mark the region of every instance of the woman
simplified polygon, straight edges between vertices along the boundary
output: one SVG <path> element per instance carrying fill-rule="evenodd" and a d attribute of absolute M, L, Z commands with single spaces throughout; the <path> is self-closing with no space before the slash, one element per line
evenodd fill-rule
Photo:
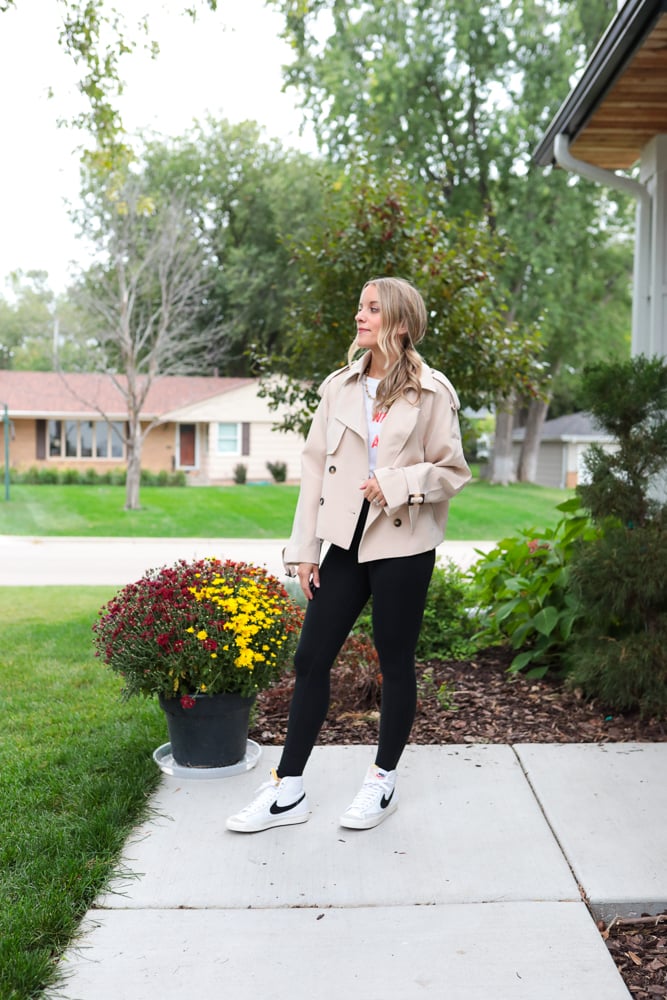
<path fill-rule="evenodd" d="M 378 825 L 397 808 L 396 768 L 411 731 L 416 707 L 415 651 L 437 546 L 443 539 L 449 499 L 469 481 L 470 473 L 463 455 L 457 416 L 459 401 L 447 377 L 425 365 L 415 348 L 425 334 L 428 316 L 420 293 L 404 279 L 382 277 L 371 280 L 363 288 L 356 318 L 357 335 L 349 351 L 347 367 L 330 374 L 320 388 L 321 399 L 303 450 L 301 487 L 291 537 L 283 555 L 288 575 L 297 576 L 308 605 L 295 659 L 296 680 L 281 762 L 252 802 L 226 822 L 229 830 L 251 832 L 307 821 L 310 813 L 303 785 L 303 772 L 328 710 L 330 668 L 369 596 L 373 597 L 373 632 L 382 674 L 382 700 L 377 753 L 357 795 L 339 821 L 344 828 L 365 829 Z M 320 567 L 322 539 L 331 544 Z M 353 363 L 357 349 L 366 349 L 362 357 Z"/>

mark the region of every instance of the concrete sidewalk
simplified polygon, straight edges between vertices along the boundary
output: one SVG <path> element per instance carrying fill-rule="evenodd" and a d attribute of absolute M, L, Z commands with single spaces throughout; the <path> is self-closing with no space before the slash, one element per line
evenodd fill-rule
<path fill-rule="evenodd" d="M 152 819 L 137 829 L 124 850 L 120 878 L 86 915 L 80 936 L 61 962 L 65 985 L 48 993 L 46 1000 L 214 1000 L 229 995 L 267 1000 L 413 1000 L 426 995 L 454 1000 L 626 1000 L 629 995 L 592 918 L 659 912 L 667 907 L 667 743 L 658 744 L 409 746 L 399 768 L 400 809 L 375 830 L 355 832 L 338 827 L 338 817 L 355 793 L 374 748 L 353 746 L 315 748 L 306 776 L 313 815 L 309 823 L 246 836 L 227 832 L 224 818 L 245 804 L 279 759 L 279 748 L 266 747 L 255 770 L 224 778 L 163 777 L 152 803 Z M 119 586 L 138 578 L 149 568 L 208 555 L 258 563 L 282 578 L 281 541 L 206 539 L 73 539 L 0 536 L 0 586 L 95 584 Z M 493 542 L 444 543 L 437 553 L 467 569 Z"/>
<path fill-rule="evenodd" d="M 307 787 L 313 815 L 308 824 L 245 835 L 226 832 L 224 818 L 244 804 L 278 759 L 279 748 L 266 747 L 256 769 L 224 779 L 194 780 L 164 776 L 152 803 L 154 817 L 138 829 L 126 847 L 122 864 L 125 874 L 86 916 L 81 937 L 63 959 L 64 986 L 48 994 L 49 1000 L 209 1000 L 230 995 L 268 1000 L 324 1000 L 352 996 L 367 1000 L 410 1000 L 426 995 L 456 1000 L 625 1000 L 629 996 L 581 895 L 586 894 L 596 915 L 658 912 L 667 906 L 667 744 L 571 745 L 408 746 L 399 769 L 400 809 L 375 830 L 357 832 L 339 828 L 337 818 L 355 792 L 374 749 L 360 746 L 316 747 L 307 770 Z"/>

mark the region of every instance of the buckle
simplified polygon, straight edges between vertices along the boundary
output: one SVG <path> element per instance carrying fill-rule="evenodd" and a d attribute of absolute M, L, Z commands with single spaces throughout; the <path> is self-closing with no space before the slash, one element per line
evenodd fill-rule
<path fill-rule="evenodd" d="M 409 494 L 408 499 L 408 506 L 419 505 L 424 504 L 425 500 L 425 496 L 422 492 L 417 494 Z"/>

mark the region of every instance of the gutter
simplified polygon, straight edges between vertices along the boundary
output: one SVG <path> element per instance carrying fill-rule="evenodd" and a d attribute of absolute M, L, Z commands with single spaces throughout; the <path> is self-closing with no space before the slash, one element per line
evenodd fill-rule
<path fill-rule="evenodd" d="M 571 138 L 578 136 L 595 110 L 653 29 L 661 15 L 667 12 L 667 0 L 626 0 L 595 49 L 583 71 L 581 78 L 557 112 L 533 155 L 533 159 L 541 166 L 546 166 L 553 162 L 555 150 L 555 136 L 566 131 Z"/>
<path fill-rule="evenodd" d="M 570 141 L 567 135 L 560 133 L 554 137 L 553 147 L 555 160 L 558 165 L 593 182 L 619 190 L 636 198 L 640 204 L 642 210 L 650 212 L 652 204 L 651 195 L 645 186 L 636 180 L 609 170 L 601 168 L 572 156 L 569 149 Z"/>

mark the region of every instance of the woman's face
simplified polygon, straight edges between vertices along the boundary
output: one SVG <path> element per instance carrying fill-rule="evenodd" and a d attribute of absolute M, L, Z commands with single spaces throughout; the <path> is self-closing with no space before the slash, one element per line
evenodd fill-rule
<path fill-rule="evenodd" d="M 376 347 L 382 324 L 382 319 L 377 289 L 373 283 L 364 288 L 355 320 L 357 328 L 357 341 L 360 347 L 370 349 Z"/>

